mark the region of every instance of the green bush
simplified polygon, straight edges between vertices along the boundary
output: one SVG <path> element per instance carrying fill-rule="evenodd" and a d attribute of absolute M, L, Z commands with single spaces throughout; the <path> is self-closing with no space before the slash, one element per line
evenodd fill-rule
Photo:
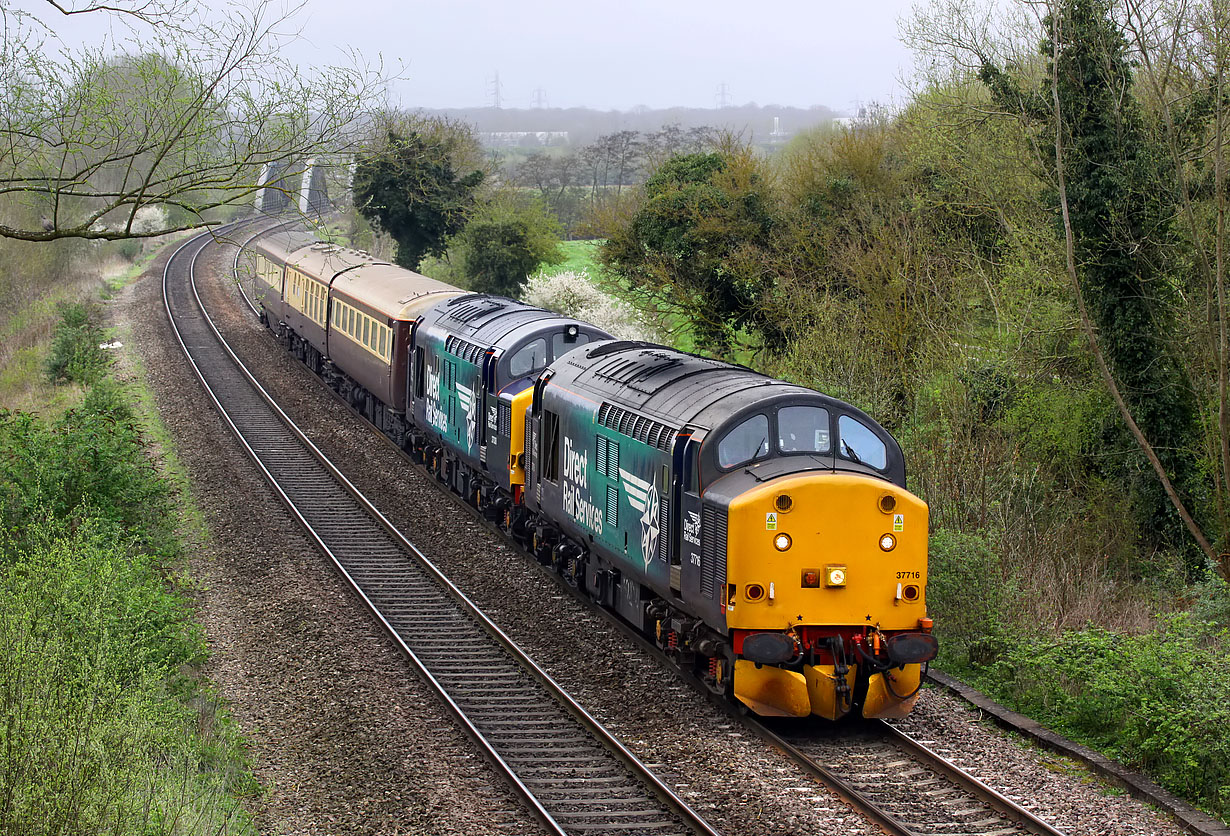
<path fill-rule="evenodd" d="M 49 514 L 54 519 L 71 519 L 86 514 L 113 523 L 136 539 L 142 548 L 168 554 L 175 541 L 169 491 L 146 454 L 141 431 L 120 387 L 105 379 L 90 389 L 81 405 L 65 413 L 51 426 L 28 414 L 0 412 L 0 520 L 10 531 L 18 531 Z"/>
<path fill-rule="evenodd" d="M 177 551 L 170 494 L 145 453 L 141 431 L 120 387 L 106 378 L 89 390 L 82 404 L 52 424 L 28 414 L 0 413 L 0 833 L 42 834 L 97 833 L 144 835 L 252 833 L 251 821 L 234 798 L 259 790 L 246 767 L 238 736 L 194 674 L 207 649 L 180 588 L 165 577 L 162 567 Z"/>
<path fill-rule="evenodd" d="M 559 246 L 559 225 L 541 201 L 520 201 L 508 196 L 500 196 L 480 209 L 456 238 L 456 250 L 470 289 L 478 292 L 517 297 L 529 275 L 545 264 L 556 264 L 564 258 Z"/>
<path fill-rule="evenodd" d="M 1007 622 L 1005 606 L 1009 597 L 998 557 L 981 536 L 942 529 L 931 536 L 926 594 L 928 613 L 934 617 L 941 650 L 940 665 L 956 668 L 989 663 L 994 660 L 1002 648 Z"/>
<path fill-rule="evenodd" d="M 1148 773 L 1169 790 L 1205 806 L 1224 818 L 1230 811 L 1230 735 L 1230 633 L 1184 614 L 1169 617 L 1153 631 L 1135 637 L 1092 627 L 1045 638 L 1017 640 L 984 676 L 976 677 L 978 684 L 1018 711 Z"/>
<path fill-rule="evenodd" d="M 56 328 L 46 366 L 48 376 L 54 382 L 76 382 L 89 385 L 101 379 L 109 364 L 109 359 L 104 350 L 99 347 L 105 338 L 102 330 L 97 323 L 97 315 L 83 304 L 65 304 L 60 309 L 61 319 Z"/>
<path fill-rule="evenodd" d="M 234 732 L 225 724 L 200 732 L 201 717 L 185 698 L 195 692 L 194 682 L 183 673 L 204 660 L 205 646 L 181 596 L 166 586 L 151 559 L 142 555 L 115 525 L 85 515 L 74 527 L 50 520 L 23 533 L 22 545 L 3 544 L 6 560 L 0 568 L 0 832 L 25 834 L 104 833 L 139 835 L 250 831 L 249 821 L 232 796 L 256 790 L 239 753 Z"/>
<path fill-rule="evenodd" d="M 120 243 L 118 250 L 121 257 L 130 262 L 135 261 L 142 252 L 142 242 L 134 239 L 129 239 Z"/>

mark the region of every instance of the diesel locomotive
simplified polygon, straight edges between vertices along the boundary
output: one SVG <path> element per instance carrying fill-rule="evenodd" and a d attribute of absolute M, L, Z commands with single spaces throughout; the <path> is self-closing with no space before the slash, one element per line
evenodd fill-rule
<path fill-rule="evenodd" d="M 926 609 L 928 507 L 906 489 L 903 454 L 892 436 L 862 411 L 840 400 L 732 365 L 648 343 L 617 340 L 593 325 L 502 297 L 470 293 L 355 251 L 284 232 L 260 238 L 250 251 L 261 318 L 281 341 L 374 425 L 571 584 L 656 641 L 668 656 L 714 691 L 766 716 L 899 717 L 911 711 L 936 644 Z"/>

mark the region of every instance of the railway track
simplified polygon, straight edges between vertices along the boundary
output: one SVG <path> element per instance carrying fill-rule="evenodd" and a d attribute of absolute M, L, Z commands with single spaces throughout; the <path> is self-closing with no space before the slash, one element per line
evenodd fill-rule
<path fill-rule="evenodd" d="M 193 268 L 214 237 L 207 233 L 183 244 L 168 261 L 162 281 L 167 315 L 178 340 L 207 393 L 240 442 L 297 519 L 382 624 L 487 758 L 551 834 L 718 834 L 555 683 L 460 591 L 358 491 L 275 404 L 226 344 L 205 311 L 196 290 Z"/>
<path fill-rule="evenodd" d="M 832 725 L 804 724 L 778 725 L 776 729 L 749 718 L 748 722 L 766 739 L 893 836 L 1063 836 L 1063 833 L 912 738 L 881 721 Z"/>
<path fill-rule="evenodd" d="M 780 734 L 748 715 L 741 720 L 797 763 L 806 774 L 829 787 L 887 833 L 899 836 L 1016 836 L 1021 833 L 1042 836 L 1065 836 L 1036 816 L 885 722 L 864 723 L 855 732 L 850 724 L 782 724 Z M 648 651 L 669 665 L 669 661 L 653 644 L 563 583 L 560 588 L 603 616 Z M 256 309 L 238 278 L 238 252 L 235 257 L 234 274 L 246 305 L 255 313 Z M 475 512 L 475 520 L 502 537 L 502 531 Z M 709 694 L 698 681 L 684 674 L 701 693 Z M 360 414 L 347 404 L 347 408 L 361 420 Z M 376 434 L 396 449 L 384 435 Z M 526 559 L 538 565 L 528 553 Z"/>

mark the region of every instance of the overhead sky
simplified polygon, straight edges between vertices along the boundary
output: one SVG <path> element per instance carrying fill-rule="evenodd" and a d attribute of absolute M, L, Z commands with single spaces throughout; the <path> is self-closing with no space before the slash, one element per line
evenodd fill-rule
<path fill-rule="evenodd" d="M 503 107 L 591 107 L 605 109 L 757 103 L 807 107 L 821 104 L 847 113 L 866 101 L 900 101 L 905 95 L 900 80 L 909 73 L 910 55 L 898 40 L 898 17 L 909 14 L 912 0 L 770 0 L 601 0 L 307 0 L 295 19 L 302 36 L 289 48 L 298 63 L 337 62 L 343 49 L 351 46 L 371 61 L 379 56 L 402 77 L 393 92 L 404 107 L 460 107 L 493 104 L 497 73 Z M 104 30 L 94 15 L 52 19 L 38 0 L 18 0 L 17 5 L 35 9 L 66 38 L 92 39 Z"/>

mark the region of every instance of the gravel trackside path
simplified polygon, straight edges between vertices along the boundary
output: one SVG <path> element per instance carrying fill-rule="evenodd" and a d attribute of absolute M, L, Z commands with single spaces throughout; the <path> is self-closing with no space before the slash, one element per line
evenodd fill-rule
<path fill-rule="evenodd" d="M 404 658 L 292 520 L 218 416 L 173 339 L 162 304 L 160 280 L 165 254 L 141 280 L 125 289 L 111 306 L 112 323 L 127 332 L 180 458 L 189 471 L 193 495 L 212 537 L 191 558 L 189 570 L 198 588 L 199 619 L 209 639 L 212 656 L 205 672 L 230 704 L 231 713 L 251 743 L 252 770 L 268 792 L 251 804 L 263 834 L 538 834 L 542 830 L 484 762 L 426 687 L 411 674 Z"/>

